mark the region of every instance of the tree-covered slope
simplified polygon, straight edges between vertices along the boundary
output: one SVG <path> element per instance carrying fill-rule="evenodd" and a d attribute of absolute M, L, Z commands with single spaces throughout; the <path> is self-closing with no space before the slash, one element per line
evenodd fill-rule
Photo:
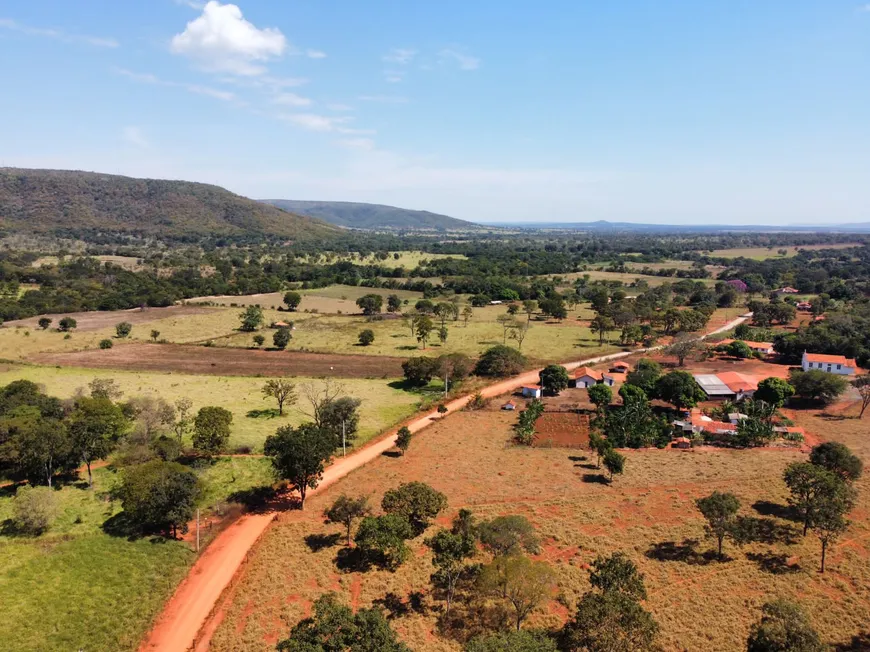
<path fill-rule="evenodd" d="M 274 199 L 268 199 L 263 202 L 296 213 L 320 219 L 336 225 L 354 228 L 376 230 L 429 230 L 442 231 L 471 230 L 483 228 L 473 223 L 426 211 L 412 210 L 377 204 L 331 201 L 305 201 Z"/>
<path fill-rule="evenodd" d="M 29 233 L 74 234 L 98 232 L 138 234 L 169 238 L 211 236 L 242 236 L 257 235 L 304 239 L 328 237 L 339 232 L 334 226 L 237 195 L 217 186 L 183 181 L 144 179 L 77 171 L 0 168 L 0 230 Z"/>

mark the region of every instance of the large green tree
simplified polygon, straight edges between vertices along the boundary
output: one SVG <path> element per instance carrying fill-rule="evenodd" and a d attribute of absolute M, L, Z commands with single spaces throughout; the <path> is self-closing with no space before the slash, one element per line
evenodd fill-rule
<path fill-rule="evenodd" d="M 447 499 L 444 494 L 421 482 L 413 482 L 405 483 L 396 488 L 387 491 L 384 495 L 381 505 L 385 513 L 392 514 L 399 514 L 409 522 L 417 534 L 422 533 L 433 519 L 447 507 Z"/>
<path fill-rule="evenodd" d="M 200 409 L 194 419 L 193 432 L 193 446 L 201 454 L 208 457 L 218 454 L 225 449 L 230 435 L 230 428 L 233 418 L 232 413 L 224 408 L 215 406 L 205 406 Z"/>
<path fill-rule="evenodd" d="M 723 555 L 722 550 L 725 537 L 733 534 L 736 523 L 736 516 L 740 506 L 739 500 L 733 494 L 714 491 L 711 495 L 696 500 L 696 506 L 707 521 L 706 529 L 708 534 L 716 539 L 718 543 L 718 556 L 721 560 Z"/>
<path fill-rule="evenodd" d="M 289 426 L 280 427 L 275 434 L 267 438 L 264 444 L 264 453 L 271 459 L 274 470 L 281 479 L 287 480 L 289 484 L 300 495 L 300 507 L 304 508 L 304 504 L 308 489 L 315 489 L 322 478 L 326 463 L 330 458 L 334 449 L 334 439 L 331 434 L 311 423 L 305 423 L 296 428 Z"/>
<path fill-rule="evenodd" d="M 108 399 L 82 397 L 77 400 L 67 422 L 72 444 L 72 449 L 87 468 L 89 486 L 94 485 L 91 466 L 94 461 L 104 459 L 115 449 L 119 440 L 129 426 L 129 422 L 120 407 Z"/>
<path fill-rule="evenodd" d="M 567 369 L 560 365 L 553 364 L 547 366 L 540 372 L 539 377 L 541 386 L 544 392 L 556 396 L 568 387 L 570 379 Z"/>
<path fill-rule="evenodd" d="M 178 463 L 154 460 L 135 466 L 126 468 L 123 472 L 119 492 L 125 515 L 130 523 L 142 531 L 160 531 L 169 533 L 175 538 L 179 529 L 183 532 L 187 532 L 187 524 L 193 517 L 197 502 L 202 494 L 202 486 L 195 474 L 189 469 Z"/>
<path fill-rule="evenodd" d="M 678 410 L 693 407 L 699 402 L 705 400 L 706 395 L 690 373 L 679 371 L 673 371 L 659 378 L 656 384 L 655 396 L 671 404 Z"/>
<path fill-rule="evenodd" d="M 747 652 L 825 652 L 829 648 L 822 641 L 800 605 L 781 599 L 763 604 L 761 620 L 752 626 L 747 643 Z"/>

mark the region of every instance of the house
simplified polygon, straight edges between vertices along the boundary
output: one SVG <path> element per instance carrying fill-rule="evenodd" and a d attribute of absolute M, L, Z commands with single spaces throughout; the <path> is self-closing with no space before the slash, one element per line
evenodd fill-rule
<path fill-rule="evenodd" d="M 764 355 L 771 355 L 774 353 L 773 342 L 760 342 L 744 340 L 724 339 L 713 344 L 714 347 L 722 346 L 726 346 L 736 341 L 742 341 L 754 352 L 760 353 Z"/>
<path fill-rule="evenodd" d="M 704 415 L 698 408 L 693 408 L 684 414 L 684 418 L 673 422 L 673 426 L 678 430 L 686 434 L 697 434 L 706 433 L 710 435 L 732 435 L 737 432 L 737 427 L 735 424 L 717 421 L 708 416 Z"/>
<path fill-rule="evenodd" d="M 283 321 L 279 321 L 277 322 L 273 322 L 271 325 L 272 328 L 291 328 L 291 324 Z"/>
<path fill-rule="evenodd" d="M 691 449 L 691 440 L 686 437 L 682 436 L 674 439 L 671 444 L 671 448 L 684 449 Z"/>
<path fill-rule="evenodd" d="M 788 294 L 798 294 L 799 290 L 789 286 L 785 286 L 787 287 L 780 288 L 774 291 L 775 294 L 781 294 L 779 295 Z"/>
<path fill-rule="evenodd" d="M 802 358 L 802 368 L 804 371 L 815 370 L 821 370 L 830 373 L 841 375 L 854 375 L 857 370 L 857 362 L 853 359 L 849 359 L 844 356 L 836 355 L 817 354 L 804 352 Z"/>
<path fill-rule="evenodd" d="M 755 377 L 737 372 L 722 372 L 718 374 L 693 374 L 695 380 L 706 394 L 708 399 L 718 399 L 741 400 L 747 397 L 751 397 L 758 388 L 758 382 Z"/>
<path fill-rule="evenodd" d="M 803 301 L 795 304 L 796 309 L 800 311 L 810 311 L 812 308 L 812 304 L 809 302 Z"/>
<path fill-rule="evenodd" d="M 523 386 L 521 389 L 522 396 L 526 398 L 541 398 L 542 394 L 542 388 L 538 385 L 531 385 L 529 386 Z"/>
<path fill-rule="evenodd" d="M 581 367 L 574 372 L 573 378 L 570 382 L 571 386 L 578 388 L 586 388 L 596 384 L 602 383 L 612 387 L 615 383 L 615 379 L 609 374 L 596 371 L 588 367 Z"/>
<path fill-rule="evenodd" d="M 489 305 L 502 305 L 503 303 L 503 301 L 499 300 L 491 300 L 489 303 Z"/>
<path fill-rule="evenodd" d="M 501 407 L 502 410 L 510 411 L 514 411 L 516 409 L 516 405 L 514 401 L 510 400 L 508 402 L 504 403 Z"/>
<path fill-rule="evenodd" d="M 618 361 L 613 363 L 610 367 L 609 371 L 612 373 L 626 373 L 631 370 L 631 366 L 627 363 L 623 361 Z"/>

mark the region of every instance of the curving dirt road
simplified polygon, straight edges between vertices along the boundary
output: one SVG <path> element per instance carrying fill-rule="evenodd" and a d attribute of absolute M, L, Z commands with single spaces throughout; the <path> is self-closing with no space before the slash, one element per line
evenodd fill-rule
<path fill-rule="evenodd" d="M 185 652 L 192 648 L 207 649 L 209 634 L 205 634 L 205 640 L 197 640 L 220 597 L 235 575 L 250 550 L 275 517 L 276 513 L 246 514 L 219 535 L 199 558 L 167 604 L 152 630 L 139 648 L 140 652 Z M 379 439 L 350 455 L 336 460 L 326 470 L 319 486 L 308 494 L 314 494 L 333 484 L 354 470 L 378 457 L 395 446 L 397 427 Z M 486 398 L 493 398 L 513 391 L 524 385 L 539 382 L 539 369 L 491 385 L 480 392 Z M 661 348 L 661 347 L 617 353 L 564 364 L 569 371 L 580 366 L 613 360 Z M 434 421 L 443 417 L 433 410 L 404 424 L 414 433 L 426 428 Z M 446 403 L 449 414 L 463 408 L 471 399 L 470 394 Z M 747 314 L 704 336 L 714 335 L 732 328 L 746 320 Z"/>

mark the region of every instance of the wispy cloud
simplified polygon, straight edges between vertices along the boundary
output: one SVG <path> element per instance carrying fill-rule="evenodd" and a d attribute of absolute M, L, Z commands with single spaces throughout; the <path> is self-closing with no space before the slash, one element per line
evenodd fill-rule
<path fill-rule="evenodd" d="M 72 34 L 59 29 L 28 26 L 11 19 L 0 18 L 0 28 L 18 32 L 29 36 L 49 38 L 67 43 L 92 45 L 96 47 L 115 48 L 119 47 L 119 42 L 113 38 L 98 37 L 86 35 Z"/>
<path fill-rule="evenodd" d="M 351 121 L 351 117 L 344 116 L 340 117 L 334 116 L 328 116 L 308 113 L 304 114 L 281 114 L 279 118 L 290 123 L 308 130 L 323 132 L 339 131 L 343 125 Z"/>
<path fill-rule="evenodd" d="M 361 101 L 377 103 L 394 104 L 403 104 L 409 101 L 407 97 L 390 95 L 362 95 L 357 98 Z"/>
<path fill-rule="evenodd" d="M 186 6 L 198 10 L 202 10 L 206 3 L 201 1 L 193 0 L 174 0 L 175 4 Z"/>
<path fill-rule="evenodd" d="M 200 67 L 207 70 L 250 76 L 263 74 L 267 71 L 263 63 L 283 55 L 289 46 L 287 40 L 278 28 L 258 28 L 245 19 L 240 8 L 233 4 L 222 4 L 216 0 L 210 0 L 204 7 L 201 15 L 188 23 L 184 31 L 174 36 L 171 42 L 171 52 L 191 58 Z"/>
<path fill-rule="evenodd" d="M 401 48 L 392 48 L 387 54 L 383 55 L 382 60 L 385 62 L 403 65 L 409 64 L 417 54 L 417 51 L 413 49 Z"/>
<path fill-rule="evenodd" d="M 122 68 L 113 68 L 114 72 L 135 81 L 142 83 L 183 89 L 191 93 L 203 95 L 226 101 L 232 101 L 236 99 L 236 95 L 232 92 L 201 85 L 163 80 L 150 73 L 138 73 Z"/>
<path fill-rule="evenodd" d="M 457 65 L 462 70 L 470 71 L 478 69 L 481 62 L 479 58 L 471 56 L 455 49 L 449 48 L 445 48 L 440 51 L 438 56 L 441 63 L 452 63 Z"/>
<path fill-rule="evenodd" d="M 343 112 L 353 111 L 353 107 L 346 104 L 336 103 L 330 103 L 326 105 L 327 109 L 332 111 Z"/>
<path fill-rule="evenodd" d="M 294 93 L 281 93 L 273 98 L 272 103 L 275 104 L 289 106 L 308 106 L 312 104 L 312 99 L 300 96 Z"/>
<path fill-rule="evenodd" d="M 122 131 L 122 139 L 126 142 L 142 149 L 151 149 L 151 144 L 145 136 L 140 127 L 134 126 L 126 126 Z"/>
<path fill-rule="evenodd" d="M 327 57 L 326 53 L 322 51 L 313 49 L 308 49 L 305 53 L 308 58 L 315 59 L 322 59 Z"/>

